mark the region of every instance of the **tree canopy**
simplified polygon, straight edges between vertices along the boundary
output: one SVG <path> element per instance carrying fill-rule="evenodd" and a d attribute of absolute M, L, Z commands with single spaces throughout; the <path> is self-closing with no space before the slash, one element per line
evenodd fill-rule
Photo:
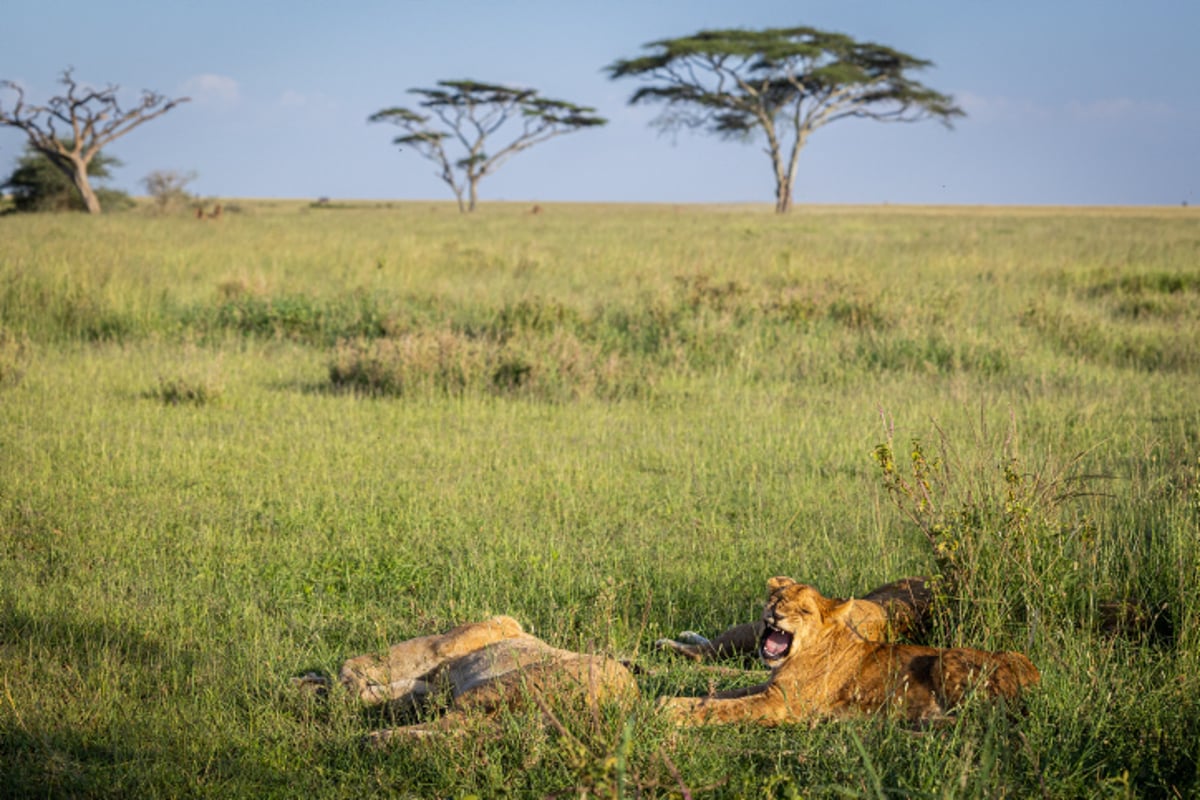
<path fill-rule="evenodd" d="M 692 129 L 736 140 L 762 133 L 776 178 L 776 211 L 790 210 L 798 155 L 812 132 L 839 119 L 862 118 L 888 122 L 911 122 L 935 118 L 950 127 L 952 120 L 965 114 L 950 97 L 913 80 L 910 73 L 930 67 L 933 63 L 882 45 L 859 42 L 846 35 L 802 27 L 757 30 L 729 29 L 700 31 L 694 35 L 648 43 L 649 54 L 613 62 L 606 69 L 611 79 L 636 78 L 647 82 L 630 96 L 629 104 L 658 103 L 666 106 L 654 123 L 665 130 Z"/>
<path fill-rule="evenodd" d="M 415 104 L 422 112 L 406 107 L 386 108 L 370 116 L 368 122 L 388 122 L 406 131 L 392 140 L 401 147 L 410 147 L 439 166 L 438 176 L 452 188 L 461 211 L 473 211 L 477 205 L 479 181 L 496 170 L 515 154 L 559 135 L 606 124 L 607 120 L 596 115 L 594 108 L 543 97 L 534 89 L 512 87 L 469 80 L 438 81 L 437 88 L 415 88 L 408 91 L 422 98 Z M 487 147 L 489 138 L 504 136 L 505 140 L 489 153 Z"/>
<path fill-rule="evenodd" d="M 66 87 L 64 93 L 52 98 L 44 105 L 26 104 L 24 89 L 20 85 L 8 80 L 0 81 L 0 88 L 15 94 L 15 100 L 9 110 L 0 103 L 0 124 L 20 129 L 26 133 L 30 145 L 42 154 L 73 183 L 89 213 L 100 213 L 101 204 L 89 181 L 89 165 L 102 148 L 146 122 L 164 114 L 189 98 L 170 99 L 152 91 L 143 91 L 140 101 L 130 107 L 123 107 L 117 95 L 119 87 L 111 84 L 102 89 L 87 87 L 76 81 L 71 68 L 62 73 L 59 82 Z"/>

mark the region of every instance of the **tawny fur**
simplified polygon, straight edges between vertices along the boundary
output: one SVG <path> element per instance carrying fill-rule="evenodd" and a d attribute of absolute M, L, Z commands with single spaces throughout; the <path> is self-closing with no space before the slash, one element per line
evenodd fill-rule
<path fill-rule="evenodd" d="M 822 596 L 816 589 L 781 576 L 768 581 L 770 597 L 763 615 L 763 628 L 776 644 L 791 636 L 790 647 L 782 653 L 760 645 L 764 660 L 773 670 L 768 681 L 758 686 L 718 693 L 709 697 L 679 697 L 660 700 L 660 708 L 679 725 L 691 725 L 747 722 L 772 725 L 883 711 L 894 712 L 914 722 L 946 717 L 973 692 L 989 697 L 1016 698 L 1022 689 L 1036 684 L 1041 676 L 1026 656 L 1015 652 L 989 652 L 968 648 L 938 648 L 867 641 L 843 624 L 846 604 Z"/>
<path fill-rule="evenodd" d="M 393 703 L 405 709 L 428 709 L 433 700 L 448 693 L 452 699 L 448 710 L 432 722 L 396 728 L 371 734 L 376 743 L 398 736 L 417 736 L 461 726 L 469 713 L 490 715 L 502 708 L 514 708 L 533 698 L 551 698 L 556 704 L 576 698 L 592 706 L 607 703 L 627 703 L 639 696 L 636 681 L 623 665 L 608 657 L 558 649 L 525 632 L 515 618 L 498 616 L 482 622 L 462 625 L 444 634 L 416 638 L 393 645 L 385 656 L 363 655 L 346 661 L 340 671 L 340 683 L 367 705 Z"/>

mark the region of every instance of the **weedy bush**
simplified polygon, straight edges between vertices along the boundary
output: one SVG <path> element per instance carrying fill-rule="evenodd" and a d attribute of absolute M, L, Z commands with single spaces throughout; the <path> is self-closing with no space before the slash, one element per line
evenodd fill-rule
<path fill-rule="evenodd" d="M 1014 422 L 1000 439 L 989 437 L 982 422 L 974 440 L 962 446 L 935 426 L 937 437 L 931 448 L 915 437 L 899 458 L 890 425 L 886 440 L 872 451 L 889 499 L 924 536 L 936 570 L 931 580 L 943 636 L 959 645 L 975 641 L 1007 638 L 1016 629 L 1075 627 L 1088 614 L 1087 600 L 1095 583 L 1099 532 L 1096 522 L 1084 511 L 1073 506 L 1073 500 L 1094 492 L 1101 476 L 1080 474 L 1081 455 L 1063 461 L 1050 457 L 1034 465 L 1020 449 Z"/>

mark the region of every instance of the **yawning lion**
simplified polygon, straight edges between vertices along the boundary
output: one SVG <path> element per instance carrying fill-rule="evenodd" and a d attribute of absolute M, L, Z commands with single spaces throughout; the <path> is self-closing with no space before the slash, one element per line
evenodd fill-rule
<path fill-rule="evenodd" d="M 940 649 L 926 646 L 893 644 L 864 640 L 841 621 L 847 605 L 822 596 L 816 589 L 782 576 L 768 580 L 770 597 L 763 613 L 759 655 L 772 672 L 766 684 L 721 692 L 709 697 L 679 697 L 660 700 L 660 707 L 679 725 L 749 722 L 770 725 L 844 716 L 859 712 L 894 711 L 914 722 L 944 718 L 973 691 L 992 697 L 1016 698 L 1022 688 L 1036 684 L 1041 676 L 1026 656 L 1015 652 L 988 652 L 967 648 Z"/>

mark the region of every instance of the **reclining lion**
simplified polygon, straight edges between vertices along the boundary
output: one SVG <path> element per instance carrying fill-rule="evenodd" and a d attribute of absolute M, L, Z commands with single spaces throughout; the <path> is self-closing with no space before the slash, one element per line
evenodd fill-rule
<path fill-rule="evenodd" d="M 384 656 L 369 654 L 349 659 L 340 669 L 340 682 L 355 696 L 368 705 L 392 703 L 403 710 L 436 710 L 438 701 L 450 696 L 449 707 L 436 720 L 372 733 L 371 740 L 378 744 L 397 736 L 419 736 L 460 726 L 470 712 L 491 715 L 503 707 L 515 708 L 532 699 L 545 710 L 549 699 L 556 705 L 578 699 L 593 707 L 607 703 L 627 703 L 638 697 L 638 686 L 627 668 L 612 658 L 557 649 L 527 632 L 511 617 L 497 616 L 485 621 L 461 625 L 443 634 L 410 639 L 393 645 Z"/>
<path fill-rule="evenodd" d="M 912 722 L 942 719 L 973 692 L 1015 699 L 1023 688 L 1037 684 L 1041 676 L 1026 656 L 1015 652 L 988 652 L 967 648 L 939 649 L 925 646 L 893 644 L 865 640 L 841 621 L 847 613 L 846 605 L 822 596 L 816 589 L 781 576 L 768 580 L 770 596 L 763 614 L 759 654 L 771 671 L 769 681 L 757 686 L 720 692 L 708 697 L 680 697 L 660 699 L 659 706 L 676 724 L 691 725 L 748 722 L 772 725 L 885 710 L 897 712 Z"/>
<path fill-rule="evenodd" d="M 859 599 L 833 600 L 838 610 L 836 618 L 862 638 L 869 641 L 890 641 L 919 634 L 926 624 L 931 602 L 931 592 L 924 577 L 909 577 L 880 586 Z M 658 639 L 654 647 L 697 661 L 713 658 L 756 655 L 763 630 L 762 619 L 755 622 L 733 626 L 710 640 L 694 632 L 685 631 L 676 639 Z"/>

